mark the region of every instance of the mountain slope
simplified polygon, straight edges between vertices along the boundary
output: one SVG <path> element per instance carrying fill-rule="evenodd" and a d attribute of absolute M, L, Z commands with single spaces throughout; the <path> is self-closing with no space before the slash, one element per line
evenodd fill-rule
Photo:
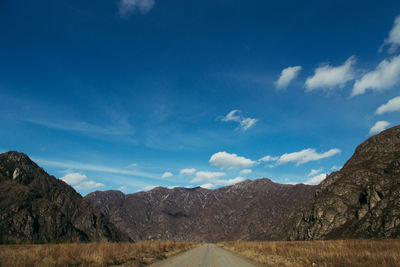
<path fill-rule="evenodd" d="M 238 184 L 221 188 L 214 190 L 210 190 L 198 187 L 193 189 L 179 188 L 170 189 L 158 187 L 150 191 L 126 195 L 118 191 L 98 191 L 90 194 L 85 197 L 95 203 L 110 219 L 120 230 L 126 233 L 134 240 L 153 239 L 167 239 L 180 241 L 185 240 L 211 242 L 225 240 L 253 240 L 282 239 L 282 222 L 299 204 L 313 196 L 316 187 L 305 185 L 284 185 L 275 183 L 266 178 L 252 181 L 248 180 Z"/>
<path fill-rule="evenodd" d="M 370 138 L 358 146 L 354 154 L 343 167 L 340 171 L 331 174 L 320 184 L 315 197 L 308 203 L 293 217 L 288 226 L 291 230 L 288 238 L 295 240 L 299 239 L 304 240 L 312 239 L 345 238 L 400 237 L 400 126 L 396 126 Z"/>
<path fill-rule="evenodd" d="M 0 155 L 0 242 L 51 242 L 74 241 L 116 241 L 127 240 L 115 226 L 107 220 L 101 212 L 90 202 L 86 200 L 71 187 L 62 181 L 48 174 L 33 162 L 24 154 L 11 151 Z"/>

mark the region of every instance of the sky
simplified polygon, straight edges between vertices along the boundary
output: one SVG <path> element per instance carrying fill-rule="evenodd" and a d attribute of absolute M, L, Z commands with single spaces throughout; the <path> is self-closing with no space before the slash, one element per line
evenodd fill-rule
<path fill-rule="evenodd" d="M 16 0 L 0 0 L 0 152 L 15 150 L 26 154 L 50 174 L 68 183 L 83 195 L 96 190 L 120 190 L 128 194 L 156 187 L 202 187 L 212 189 L 251 179 L 266 177 L 278 183 L 295 183 L 318 184 L 330 173 L 340 169 L 351 156 L 359 143 L 385 129 L 400 124 L 400 1 L 358 1 L 322 0 L 314 1 L 214 0 L 210 1 L 164 0 L 44 0 L 40 1 Z"/>

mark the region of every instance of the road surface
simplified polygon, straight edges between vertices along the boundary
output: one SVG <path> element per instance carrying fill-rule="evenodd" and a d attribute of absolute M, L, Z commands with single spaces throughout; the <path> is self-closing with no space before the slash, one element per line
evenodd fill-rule
<path fill-rule="evenodd" d="M 245 259 L 237 255 L 223 249 L 214 244 L 207 244 L 195 248 L 184 253 L 175 256 L 160 262 L 155 263 L 150 267 L 168 267 L 177 266 L 182 267 L 186 266 L 195 267 L 253 267 L 258 266 Z"/>

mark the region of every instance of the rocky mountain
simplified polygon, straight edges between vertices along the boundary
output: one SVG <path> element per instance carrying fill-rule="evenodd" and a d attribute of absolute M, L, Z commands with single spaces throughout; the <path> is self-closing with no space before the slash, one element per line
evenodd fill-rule
<path fill-rule="evenodd" d="M 126 195 L 118 191 L 97 191 L 84 197 L 94 202 L 110 219 L 118 228 L 134 240 L 155 239 L 202 241 L 212 242 L 226 240 L 255 240 L 282 239 L 282 223 L 295 208 L 305 201 L 313 197 L 316 187 L 302 184 L 296 185 L 284 185 L 275 183 L 266 178 L 252 181 L 248 180 L 232 186 L 223 187 L 215 190 L 210 190 L 198 187 L 190 189 L 182 188 L 170 189 L 159 187 L 149 191 Z"/>
<path fill-rule="evenodd" d="M 288 225 L 291 230 L 288 237 L 293 240 L 343 238 L 400 237 L 400 126 L 396 126 L 370 138 L 357 147 L 353 156 L 347 162 L 340 171 L 330 174 L 320 185 L 316 192 L 315 197 L 302 207 L 292 218 Z"/>
<path fill-rule="evenodd" d="M 24 154 L 11 151 L 0 155 L 0 242 L 52 242 L 75 241 L 116 241 L 127 240 L 115 226 L 107 220 L 103 214 L 89 201 L 85 199 L 71 187 L 62 181 L 48 174 Z"/>

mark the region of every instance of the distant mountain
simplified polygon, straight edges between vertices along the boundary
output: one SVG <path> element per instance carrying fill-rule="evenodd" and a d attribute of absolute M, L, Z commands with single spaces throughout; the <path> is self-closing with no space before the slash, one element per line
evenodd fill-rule
<path fill-rule="evenodd" d="M 247 180 L 241 183 L 212 190 L 197 187 L 192 189 L 182 188 L 170 189 L 159 187 L 149 191 L 126 195 L 118 191 L 96 191 L 83 198 L 72 188 L 62 181 L 50 176 L 23 154 L 15 152 L 0 154 L 0 241 L 33 242 L 72 241 L 111 241 L 160 239 L 181 241 L 185 240 L 211 242 L 229 240 L 300 240 L 342 238 L 373 238 L 400 237 L 400 126 L 396 126 L 370 138 L 358 146 L 354 154 L 340 171 L 332 173 L 319 186 L 277 184 L 268 179 Z"/>
<path fill-rule="evenodd" d="M 377 135 L 370 138 L 358 146 L 354 154 L 341 170 L 330 175 L 321 183 L 314 198 L 303 206 L 300 211 L 296 213 L 288 223 L 289 233 L 288 239 L 297 240 L 343 238 L 400 237 L 400 125 L 384 131 Z"/>
<path fill-rule="evenodd" d="M 224 187 L 214 190 L 210 190 L 198 187 L 193 189 L 179 188 L 170 189 L 159 187 L 149 191 L 126 195 L 118 191 L 97 191 L 84 197 L 94 202 L 110 219 L 121 231 L 127 233 L 129 237 L 135 240 L 156 239 L 203 241 L 211 242 L 226 240 L 255 240 L 282 239 L 282 223 L 287 217 L 299 204 L 313 197 L 316 187 L 307 185 L 284 185 L 275 183 L 267 179 L 249 180 L 231 186 Z"/>
<path fill-rule="evenodd" d="M 115 226 L 107 220 L 103 214 L 89 201 L 85 199 L 71 187 L 59 179 L 49 175 L 32 161 L 24 154 L 11 151 L 0 155 L 0 242 L 42 242 L 85 241 L 118 241 L 127 240 Z"/>

